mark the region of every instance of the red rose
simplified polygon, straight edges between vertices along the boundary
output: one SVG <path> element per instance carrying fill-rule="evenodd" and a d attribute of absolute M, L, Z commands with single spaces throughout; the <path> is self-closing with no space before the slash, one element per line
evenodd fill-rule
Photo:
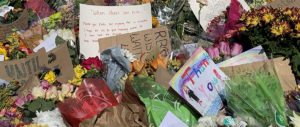
<path fill-rule="evenodd" d="M 92 68 L 93 67 L 98 69 L 99 71 L 102 70 L 102 62 L 99 58 L 98 56 L 94 57 L 90 57 L 86 60 L 82 62 L 82 66 L 88 70 L 91 70 Z"/>

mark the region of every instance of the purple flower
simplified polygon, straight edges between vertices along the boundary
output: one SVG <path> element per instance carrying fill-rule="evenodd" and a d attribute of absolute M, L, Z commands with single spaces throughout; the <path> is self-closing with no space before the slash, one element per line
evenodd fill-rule
<path fill-rule="evenodd" d="M 243 49 L 242 45 L 238 44 L 239 43 L 234 43 L 231 50 L 231 55 L 234 56 L 238 55 L 239 54 L 243 51 Z"/>
<path fill-rule="evenodd" d="M 215 47 L 210 47 L 206 49 L 207 52 L 212 59 L 219 59 L 220 58 L 219 53 L 219 51 L 218 46 L 213 46 Z"/>
<path fill-rule="evenodd" d="M 14 127 L 14 125 L 12 125 L 10 120 L 0 120 L 0 126 L 3 127 Z"/>
<path fill-rule="evenodd" d="M 220 53 L 225 55 L 229 55 L 230 53 L 230 49 L 229 42 L 225 42 L 223 41 L 219 43 L 219 45 Z"/>

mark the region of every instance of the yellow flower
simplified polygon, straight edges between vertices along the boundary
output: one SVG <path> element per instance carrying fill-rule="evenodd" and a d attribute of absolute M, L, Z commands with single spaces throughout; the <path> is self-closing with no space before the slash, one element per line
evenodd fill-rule
<path fill-rule="evenodd" d="M 300 32 L 300 22 L 295 25 L 295 30 L 299 32 Z"/>
<path fill-rule="evenodd" d="M 254 17 L 253 19 L 252 17 L 251 24 L 251 25 L 256 26 L 260 21 L 259 17 Z"/>
<path fill-rule="evenodd" d="M 292 13 L 293 12 L 289 9 L 283 12 L 284 15 L 289 15 L 289 17 Z"/>
<path fill-rule="evenodd" d="M 239 31 L 246 31 L 248 29 L 245 27 L 241 27 L 240 29 L 239 27 Z"/>
<path fill-rule="evenodd" d="M 87 74 L 87 70 L 80 65 L 77 65 L 74 69 L 76 79 L 77 78 L 81 78 L 86 72 Z"/>
<path fill-rule="evenodd" d="M 292 31 L 290 28 L 289 24 L 287 23 L 289 22 L 282 22 L 280 25 L 282 26 L 283 30 L 284 33 L 288 33 Z"/>
<path fill-rule="evenodd" d="M 156 17 L 152 16 L 152 26 L 156 27 L 160 24 L 159 23 Z"/>
<path fill-rule="evenodd" d="M 283 27 L 281 26 L 272 26 L 271 31 L 271 33 L 275 34 L 275 36 L 279 36 L 279 35 L 283 34 Z"/>
<path fill-rule="evenodd" d="M 4 55 L 4 59 L 6 60 L 10 59 L 7 57 L 7 52 L 5 48 L 1 47 L 0 50 L 0 55 Z"/>
<path fill-rule="evenodd" d="M 245 24 L 247 25 L 245 26 L 249 26 L 251 23 L 252 18 L 250 17 L 248 17 Z"/>
<path fill-rule="evenodd" d="M 239 20 L 242 21 L 244 21 L 246 18 L 246 14 L 242 14 L 242 15 Z"/>
<path fill-rule="evenodd" d="M 292 15 L 294 16 L 290 16 L 290 20 L 294 21 L 298 20 L 298 16 L 296 15 Z"/>
<path fill-rule="evenodd" d="M 56 77 L 53 71 L 48 72 L 45 76 L 44 79 L 44 80 L 48 81 L 50 83 L 54 83 L 56 81 Z"/>
<path fill-rule="evenodd" d="M 17 125 L 23 122 L 16 118 L 15 118 L 12 122 L 11 120 L 11 124 Z"/>
<path fill-rule="evenodd" d="M 269 13 L 270 14 L 266 14 L 261 18 L 267 23 L 268 23 L 274 19 L 276 17 L 274 15 Z"/>
<path fill-rule="evenodd" d="M 68 82 L 78 86 L 81 85 L 82 79 L 83 78 L 75 78 L 77 77 L 73 78 L 73 79 L 68 81 Z"/>

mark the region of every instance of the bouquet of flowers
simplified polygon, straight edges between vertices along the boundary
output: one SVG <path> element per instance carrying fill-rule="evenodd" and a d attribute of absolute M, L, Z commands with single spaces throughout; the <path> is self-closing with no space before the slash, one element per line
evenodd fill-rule
<path fill-rule="evenodd" d="M 240 19 L 240 23 L 242 23 L 243 27 L 239 28 L 239 34 L 231 38 L 231 42 L 241 42 L 245 49 L 249 49 L 258 45 L 262 45 L 266 52 L 269 57 L 278 57 L 283 56 L 290 59 L 293 71 L 296 76 L 300 77 L 300 67 L 299 69 L 300 63 L 300 40 L 299 42 L 300 34 L 300 27 L 299 8 L 276 9 L 263 7 L 259 9 L 252 9 L 251 11 L 243 13 Z"/>

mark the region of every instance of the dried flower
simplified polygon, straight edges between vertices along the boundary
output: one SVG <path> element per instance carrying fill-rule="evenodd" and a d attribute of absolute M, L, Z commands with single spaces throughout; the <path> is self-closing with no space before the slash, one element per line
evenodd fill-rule
<path fill-rule="evenodd" d="M 45 75 L 44 80 L 48 81 L 50 83 L 54 83 L 56 81 L 56 77 L 53 71 L 50 71 Z"/>

